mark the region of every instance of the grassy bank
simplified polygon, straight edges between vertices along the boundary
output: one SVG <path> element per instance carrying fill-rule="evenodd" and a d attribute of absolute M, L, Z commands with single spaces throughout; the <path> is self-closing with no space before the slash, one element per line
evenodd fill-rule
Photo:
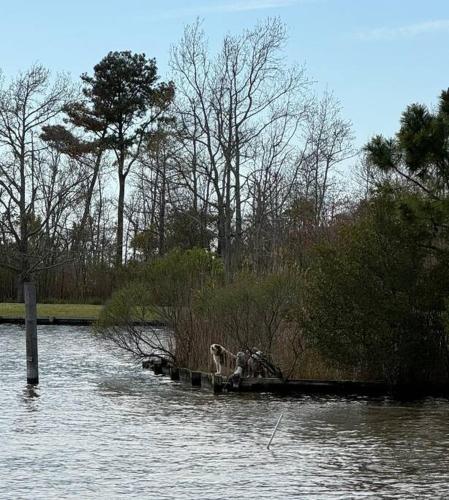
<path fill-rule="evenodd" d="M 37 313 L 39 317 L 75 318 L 98 318 L 102 307 L 101 305 L 81 304 L 37 304 Z M 24 317 L 24 304 L 12 303 L 0 303 L 0 316 L 5 317 Z"/>

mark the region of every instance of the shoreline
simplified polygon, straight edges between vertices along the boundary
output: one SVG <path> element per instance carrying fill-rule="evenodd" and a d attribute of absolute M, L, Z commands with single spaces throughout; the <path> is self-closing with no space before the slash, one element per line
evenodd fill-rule
<path fill-rule="evenodd" d="M 90 326 L 96 322 L 99 319 L 95 317 L 69 317 L 46 316 L 37 317 L 37 325 L 55 325 L 78 326 Z M 22 316 L 0 316 L 0 324 L 25 324 L 25 318 Z M 146 321 L 137 321 L 133 322 L 134 326 L 162 327 L 167 326 L 165 322 L 157 320 L 150 320 Z"/>

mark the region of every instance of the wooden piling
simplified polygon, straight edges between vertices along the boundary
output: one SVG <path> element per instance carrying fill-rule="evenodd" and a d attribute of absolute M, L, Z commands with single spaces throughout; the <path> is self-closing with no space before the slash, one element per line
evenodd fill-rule
<path fill-rule="evenodd" d="M 178 368 L 171 366 L 173 367 L 170 367 L 170 376 L 171 380 L 176 381 L 177 381 L 180 379 L 179 372 Z"/>
<path fill-rule="evenodd" d="M 213 390 L 213 386 L 212 379 L 213 375 L 209 373 L 203 372 L 201 372 L 201 388 L 204 389 L 209 390 Z"/>
<path fill-rule="evenodd" d="M 37 320 L 36 293 L 35 284 L 31 282 L 25 282 L 24 287 L 25 313 L 26 341 L 27 378 L 27 383 L 35 385 L 39 384 L 38 363 L 38 353 L 37 330 Z"/>
<path fill-rule="evenodd" d="M 215 393 L 219 393 L 223 392 L 224 383 L 225 381 L 227 379 L 220 375 L 212 374 L 212 384 L 213 392 Z"/>
<path fill-rule="evenodd" d="M 180 368 L 178 369 L 179 379 L 180 381 L 186 383 L 191 384 L 191 372 L 189 369 L 185 368 Z"/>
<path fill-rule="evenodd" d="M 156 375 L 163 375 L 162 366 L 159 362 L 159 364 L 153 364 L 152 367 L 153 373 Z"/>
<path fill-rule="evenodd" d="M 165 375 L 170 376 L 171 372 L 171 367 L 168 365 L 163 363 L 161 369 L 163 375 Z"/>
<path fill-rule="evenodd" d="M 191 374 L 191 382 L 192 386 L 201 386 L 201 372 L 196 372 L 192 371 Z"/>
<path fill-rule="evenodd" d="M 144 359 L 142 362 L 142 368 L 145 369 L 150 369 L 152 367 L 152 363 L 150 359 Z"/>
<path fill-rule="evenodd" d="M 223 380 L 222 376 L 213 374 L 214 373 L 201 372 L 201 385 L 202 389 L 210 390 L 215 393 L 221 393 L 223 389 Z"/>

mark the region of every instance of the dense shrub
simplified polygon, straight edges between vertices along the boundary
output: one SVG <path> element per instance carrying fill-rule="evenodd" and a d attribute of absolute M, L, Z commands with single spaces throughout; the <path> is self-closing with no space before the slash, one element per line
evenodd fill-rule
<path fill-rule="evenodd" d="M 192 318 L 191 311 L 193 301 L 198 291 L 207 286 L 211 287 L 222 280 L 223 272 L 221 262 L 211 253 L 201 249 L 193 249 L 188 251 L 175 250 L 162 257 L 147 264 L 136 267 L 130 275 L 129 282 L 115 292 L 105 306 L 100 316 L 96 329 L 97 334 L 138 357 L 144 357 L 156 351 L 163 351 L 171 357 L 175 358 L 174 342 L 182 342 L 182 339 L 190 339 Z M 136 322 L 143 322 L 149 320 L 163 321 L 172 332 L 171 336 L 161 335 L 157 329 L 136 325 Z"/>
<path fill-rule="evenodd" d="M 307 277 L 304 295 L 306 305 L 303 315 L 304 332 L 308 343 L 334 364 L 356 368 L 356 375 L 386 379 L 392 383 L 425 382 L 443 377 L 447 349 L 441 316 L 449 289 L 449 277 L 444 259 L 438 258 L 428 250 L 435 244 L 434 229 L 426 218 L 404 218 L 405 196 L 386 194 L 373 199 L 362 211 L 357 220 L 340 231 L 338 238 L 330 244 L 322 244 L 317 250 L 313 264 Z"/>
<path fill-rule="evenodd" d="M 203 289 L 194 304 L 193 310 L 198 330 L 202 332 L 202 348 L 196 355 L 195 365 L 205 366 L 209 363 L 208 346 L 212 343 L 220 343 L 235 353 L 240 350 L 261 350 L 276 365 L 281 365 L 284 373 L 288 374 L 301 350 L 297 325 L 292 320 L 297 301 L 297 293 L 298 279 L 297 275 L 275 274 L 260 276 L 252 274 L 241 274 L 230 284 L 219 287 Z M 292 356 L 285 356 L 287 351 Z"/>

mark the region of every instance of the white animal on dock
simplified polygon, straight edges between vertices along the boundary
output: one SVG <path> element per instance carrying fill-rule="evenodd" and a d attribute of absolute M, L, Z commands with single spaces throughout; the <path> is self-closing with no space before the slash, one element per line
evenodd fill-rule
<path fill-rule="evenodd" d="M 222 369 L 223 365 L 230 366 L 232 360 L 236 359 L 236 356 L 221 345 L 213 343 L 210 347 L 210 352 L 212 355 L 214 362 L 216 366 L 216 375 L 222 375 Z"/>

